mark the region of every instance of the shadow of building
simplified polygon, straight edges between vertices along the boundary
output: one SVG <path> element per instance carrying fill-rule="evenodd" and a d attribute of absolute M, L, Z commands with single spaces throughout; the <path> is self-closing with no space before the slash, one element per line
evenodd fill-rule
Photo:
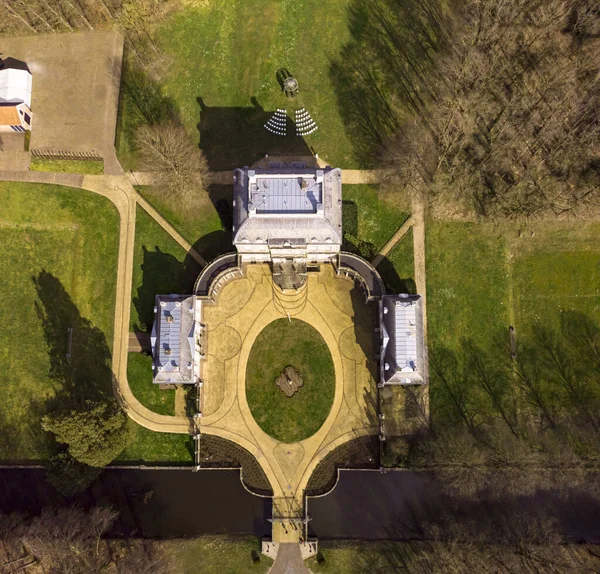
<path fill-rule="evenodd" d="M 290 117 L 287 118 L 286 135 L 282 136 L 271 133 L 264 126 L 275 111 L 264 110 L 255 97 L 251 98 L 252 106 L 242 107 L 208 107 L 200 96 L 197 100 L 200 108 L 200 120 L 197 127 L 200 135 L 200 148 L 206 157 L 211 171 L 222 171 L 253 164 L 267 154 L 273 156 L 305 157 L 313 154 L 302 136 L 296 136 L 296 126 Z"/>
<path fill-rule="evenodd" d="M 139 318 L 139 324 L 134 325 L 134 331 L 139 332 L 150 332 L 154 319 L 154 312 L 155 298 L 157 294 L 184 294 L 192 292 L 193 284 L 199 272 L 199 265 L 188 255 L 182 263 L 174 255 L 164 252 L 156 245 L 152 250 L 143 244 L 142 276 L 142 282 L 137 291 L 137 296 L 132 299 Z"/>

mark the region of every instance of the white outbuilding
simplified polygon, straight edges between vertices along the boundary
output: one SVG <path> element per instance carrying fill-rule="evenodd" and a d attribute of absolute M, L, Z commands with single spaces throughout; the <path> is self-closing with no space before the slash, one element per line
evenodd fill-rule
<path fill-rule="evenodd" d="M 31 109 L 32 75 L 25 65 L 19 62 L 8 59 L 0 62 L 0 132 L 22 132 L 31 129 L 32 114 Z"/>

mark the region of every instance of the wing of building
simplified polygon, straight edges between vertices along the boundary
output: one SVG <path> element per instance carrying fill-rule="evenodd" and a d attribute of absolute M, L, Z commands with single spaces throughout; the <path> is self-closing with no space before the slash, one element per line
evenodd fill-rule
<path fill-rule="evenodd" d="M 274 169 L 236 169 L 234 173 L 234 235 L 233 242 L 243 263 L 266 262 L 281 264 L 287 261 L 296 264 L 315 264 L 334 261 L 342 245 L 342 192 L 341 169 L 318 169 L 285 167 Z"/>
<path fill-rule="evenodd" d="M 379 302 L 380 314 L 381 343 L 380 362 L 380 384 L 421 384 L 426 381 L 425 368 L 425 351 L 421 296 L 417 295 L 400 294 L 398 295 L 384 295 Z"/>
<path fill-rule="evenodd" d="M 199 343 L 200 330 L 201 302 L 191 295 L 156 295 L 155 317 L 151 337 L 151 342 L 153 357 L 153 382 L 157 384 L 195 384 L 200 376 L 201 349 Z"/>

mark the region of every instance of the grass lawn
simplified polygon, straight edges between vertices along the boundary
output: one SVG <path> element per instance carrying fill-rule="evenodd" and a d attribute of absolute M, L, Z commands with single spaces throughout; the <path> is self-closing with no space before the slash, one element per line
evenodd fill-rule
<path fill-rule="evenodd" d="M 175 397 L 175 390 L 161 390 L 158 385 L 152 383 L 152 357 L 138 353 L 129 353 L 128 357 L 127 376 L 129 385 L 135 397 L 145 406 L 156 413 L 166 415 L 174 415 Z"/>
<path fill-rule="evenodd" d="M 208 261 L 223 253 L 233 250 L 231 233 L 225 229 L 220 217 L 227 218 L 227 214 L 220 215 L 216 206 L 230 213 L 233 196 L 233 186 L 220 186 L 211 186 L 208 193 L 201 193 L 192 208 L 183 208 L 168 197 L 161 196 L 146 186 L 137 188 L 147 201 L 169 221 L 190 244 Z"/>
<path fill-rule="evenodd" d="M 412 228 L 401 240 L 388 255 L 378 266 L 378 270 L 385 284 L 386 289 L 388 293 L 416 293 L 416 287 L 414 277 L 414 254 L 413 233 Z"/>
<path fill-rule="evenodd" d="M 170 558 L 174 568 L 173 572 L 177 574 L 234 574 L 247 573 L 266 574 L 274 562 L 269 558 L 260 554 L 260 564 L 254 564 L 252 558 L 252 551 L 260 552 L 260 543 L 256 538 L 248 537 L 205 536 L 187 540 L 167 540 L 160 543 Z"/>
<path fill-rule="evenodd" d="M 104 164 L 102 160 L 76 160 L 46 159 L 33 157 L 30 163 L 30 169 L 36 171 L 53 172 L 72 173 L 94 175 L 104 174 Z"/>
<path fill-rule="evenodd" d="M 350 225 L 356 228 L 356 239 L 372 244 L 375 252 L 379 250 L 386 243 L 410 215 L 398 208 L 391 198 L 381 197 L 378 191 L 378 186 L 372 185 L 344 185 L 342 195 L 344 203 L 351 202 L 355 204 L 357 218 L 356 225 Z M 352 233 L 353 229 L 343 230 Z"/>
<path fill-rule="evenodd" d="M 196 4 L 173 15 L 159 30 L 159 42 L 171 64 L 165 83 L 165 93 L 172 97 L 190 134 L 197 138 L 199 121 L 201 132 L 201 147 L 205 147 L 210 163 L 221 170 L 249 164 L 268 151 L 273 155 L 289 148 L 310 154 L 308 144 L 321 152 L 334 165 L 346 167 L 354 163 L 352 147 L 345 134 L 344 123 L 338 108 L 335 86 L 329 75 L 330 62 L 351 37 L 346 18 L 350 0 L 332 0 L 326 3 L 315 0 L 247 0 L 243 2 L 222 0 L 215 2 Z M 266 112 L 274 112 L 276 108 L 287 108 L 290 112 L 295 108 L 305 107 L 320 127 L 315 133 L 306 137 L 306 144 L 293 133 L 285 137 L 271 135 L 263 128 Z M 299 96 L 292 102 L 283 95 L 276 78 L 277 71 L 283 67 L 288 68 L 300 84 Z M 197 98 L 202 98 L 205 108 L 202 112 Z M 244 132 L 237 142 L 240 128 Z M 254 96 L 256 105 L 250 101 Z"/>
<path fill-rule="evenodd" d="M 552 328 L 558 327 L 561 315 L 566 311 L 579 311 L 600 323 L 600 225 L 582 222 L 576 224 L 561 222 L 536 223 L 520 234 L 514 225 L 473 224 L 430 221 L 427 227 L 427 252 L 428 324 L 430 344 L 456 348 L 463 337 L 469 337 L 482 346 L 491 345 L 496 334 L 505 331 L 511 323 L 521 332 L 526 333 L 536 324 Z"/>
<path fill-rule="evenodd" d="M 561 314 L 568 311 L 578 311 L 587 315 L 597 323 L 600 323 L 600 225 L 591 223 L 580 222 L 576 224 L 566 223 L 539 224 L 535 226 L 534 236 L 526 232 L 520 239 L 513 239 L 511 247 L 514 262 L 512 271 L 515 321 L 518 327 L 529 329 L 537 324 L 555 328 L 559 327 Z"/>
<path fill-rule="evenodd" d="M 335 377 L 333 362 L 328 347 L 319 333 L 311 325 L 299 320 L 278 319 L 265 327 L 255 341 L 250 353 L 246 374 L 246 390 L 249 407 L 256 421 L 265 432 L 283 442 L 294 442 L 302 440 L 312 435 L 321 427 L 330 411 L 334 397 Z M 303 378 L 304 384 L 290 399 L 275 385 L 274 381 L 288 365 L 294 366 Z"/>
<path fill-rule="evenodd" d="M 115 464 L 124 463 L 171 463 L 181 465 L 192 465 L 194 461 L 193 454 L 193 439 L 188 435 L 184 434 L 164 433 L 154 432 L 139 425 L 132 420 L 128 418 L 129 434 L 128 447 L 123 451 L 115 461 Z"/>
<path fill-rule="evenodd" d="M 365 150 L 398 120 L 388 106 L 402 102 L 393 93 L 396 89 L 392 71 L 380 62 L 381 48 L 371 45 L 374 32 L 364 31 L 373 17 L 382 12 L 363 0 L 245 0 L 215 0 L 208 2 L 189 2 L 158 25 L 157 46 L 163 58 L 158 67 L 166 72 L 159 86 L 142 77 L 130 66 L 125 69 L 125 88 L 122 93 L 118 145 L 121 160 L 133 166 L 133 130 L 141 122 L 163 116 L 178 115 L 192 138 L 205 150 L 211 169 L 220 170 L 251 164 L 262 155 L 309 155 L 312 148 L 333 165 L 349 168 L 371 165 Z M 296 136 L 294 127 L 288 120 L 288 135 L 283 137 L 270 134 L 262 126 L 276 108 L 285 108 L 292 118 L 294 108 L 305 107 L 320 128 L 303 139 Z M 285 67 L 299 82 L 299 94 L 292 100 L 284 96 L 275 74 Z M 408 36 L 415 27 L 404 14 L 399 22 Z M 414 52 L 415 61 L 421 58 Z"/>
<path fill-rule="evenodd" d="M 137 329 L 150 332 L 153 323 L 155 298 L 156 294 L 190 293 L 199 271 L 197 264 L 192 260 L 186 257 L 186 252 L 142 209 L 138 207 L 136 218 L 136 232 L 133 277 L 132 306 L 130 324 L 132 329 Z"/>
<path fill-rule="evenodd" d="M 462 338 L 470 338 L 485 348 L 499 332 L 510 324 L 508 263 L 506 241 L 500 230 L 495 232 L 491 226 L 465 223 L 429 221 L 427 225 L 426 244 L 428 336 L 431 347 L 442 346 L 457 350 Z"/>
<path fill-rule="evenodd" d="M 44 413 L 46 401 L 55 395 L 59 383 L 50 379 L 49 349 L 36 307 L 40 303 L 33 280 L 44 271 L 56 277 L 83 317 L 88 320 L 104 334 L 108 350 L 112 348 L 119 227 L 118 212 L 107 199 L 87 191 L 64 188 L 59 186 L 2 182 L 0 186 L 0 242 L 2 246 L 0 294 L 0 358 L 10 376 L 5 377 L 0 413 L 0 460 L 26 460 L 45 459 L 51 455 L 54 447 L 47 439 L 40 426 L 39 418 Z M 46 313 L 52 317 L 52 308 L 45 308 Z M 57 306 L 62 303 L 58 300 L 52 303 Z"/>
<path fill-rule="evenodd" d="M 320 542 L 319 545 L 320 554 L 324 559 L 320 565 L 316 556 L 308 559 L 305 564 L 310 570 L 316 574 L 320 573 L 337 574 L 361 574 L 367 571 L 368 558 L 372 555 L 372 557 L 376 557 L 381 543 L 375 542 Z"/>

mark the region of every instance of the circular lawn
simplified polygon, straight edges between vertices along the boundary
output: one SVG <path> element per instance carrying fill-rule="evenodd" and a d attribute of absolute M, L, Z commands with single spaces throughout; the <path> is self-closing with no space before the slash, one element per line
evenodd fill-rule
<path fill-rule="evenodd" d="M 312 435 L 322 426 L 328 415 L 333 403 L 335 388 L 335 377 L 333 361 L 326 343 L 318 331 L 304 321 L 286 318 L 277 320 L 266 326 L 258 336 L 251 349 L 246 372 L 246 390 L 249 407 L 258 425 L 267 433 L 280 441 L 288 443 L 300 441 Z M 303 384 L 292 397 L 288 397 L 274 382 L 288 366 L 293 366 L 303 378 Z"/>

